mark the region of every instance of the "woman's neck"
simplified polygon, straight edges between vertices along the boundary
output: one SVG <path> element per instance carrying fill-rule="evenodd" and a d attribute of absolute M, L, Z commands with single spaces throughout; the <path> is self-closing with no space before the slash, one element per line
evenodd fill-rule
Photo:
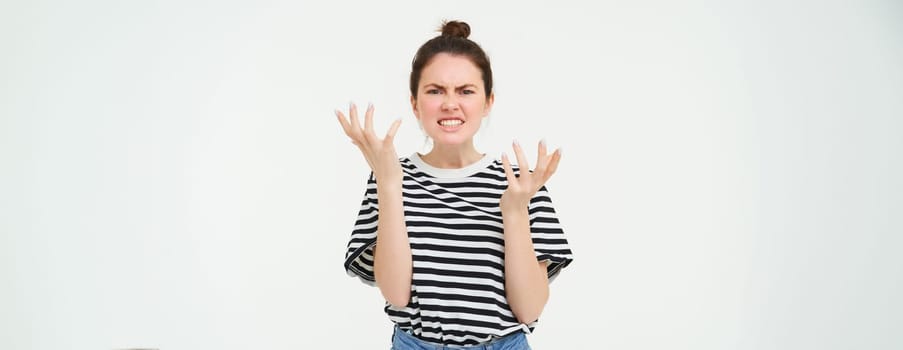
<path fill-rule="evenodd" d="M 453 169 L 462 168 L 475 163 L 482 159 L 484 155 L 478 152 L 472 144 L 466 146 L 462 145 L 457 147 L 449 146 L 434 145 L 433 149 L 425 155 L 422 155 L 421 158 L 424 162 L 436 168 L 447 169 Z"/>

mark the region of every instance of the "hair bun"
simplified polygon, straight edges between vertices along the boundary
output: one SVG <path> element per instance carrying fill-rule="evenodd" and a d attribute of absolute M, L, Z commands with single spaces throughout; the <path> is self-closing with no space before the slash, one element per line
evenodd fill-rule
<path fill-rule="evenodd" d="M 459 21 L 445 21 L 441 29 L 441 35 L 446 36 L 466 38 L 470 35 L 470 27 L 467 23 Z"/>

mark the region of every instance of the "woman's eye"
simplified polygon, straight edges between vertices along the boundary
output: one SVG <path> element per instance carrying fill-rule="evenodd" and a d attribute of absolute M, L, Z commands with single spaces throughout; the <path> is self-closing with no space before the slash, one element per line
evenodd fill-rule
<path fill-rule="evenodd" d="M 466 89 L 462 91 L 462 94 L 468 95 L 469 94 L 474 94 L 475 92 L 474 90 Z"/>
<path fill-rule="evenodd" d="M 437 89 L 429 89 L 425 92 L 428 94 L 438 94 L 441 92 Z"/>

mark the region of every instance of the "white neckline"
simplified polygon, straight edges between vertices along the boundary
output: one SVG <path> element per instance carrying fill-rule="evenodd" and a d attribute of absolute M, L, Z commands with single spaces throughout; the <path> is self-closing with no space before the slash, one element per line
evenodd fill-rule
<path fill-rule="evenodd" d="M 419 153 L 415 152 L 409 158 L 414 165 L 428 174 L 438 178 L 462 178 L 470 176 L 488 167 L 493 161 L 490 157 L 484 154 L 480 160 L 462 168 L 438 168 L 430 165 L 423 161 Z"/>

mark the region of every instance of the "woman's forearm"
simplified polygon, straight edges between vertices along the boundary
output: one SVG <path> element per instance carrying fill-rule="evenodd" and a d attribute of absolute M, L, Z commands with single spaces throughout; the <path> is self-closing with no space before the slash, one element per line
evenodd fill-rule
<path fill-rule="evenodd" d="M 377 285 L 385 299 L 392 305 L 396 307 L 404 307 L 409 303 L 412 274 L 412 259 L 411 250 L 404 218 L 404 210 L 402 198 L 401 183 L 395 185 L 378 185 L 377 190 L 379 207 L 377 237 L 374 255 L 374 274 Z"/>
<path fill-rule="evenodd" d="M 538 319 L 548 299 L 549 293 L 548 278 L 546 270 L 546 263 L 539 263 L 534 252 L 530 230 L 528 209 L 525 207 L 521 209 L 502 211 L 504 229 L 505 249 L 505 290 L 509 305 L 516 318 L 522 323 L 529 323 Z"/>

